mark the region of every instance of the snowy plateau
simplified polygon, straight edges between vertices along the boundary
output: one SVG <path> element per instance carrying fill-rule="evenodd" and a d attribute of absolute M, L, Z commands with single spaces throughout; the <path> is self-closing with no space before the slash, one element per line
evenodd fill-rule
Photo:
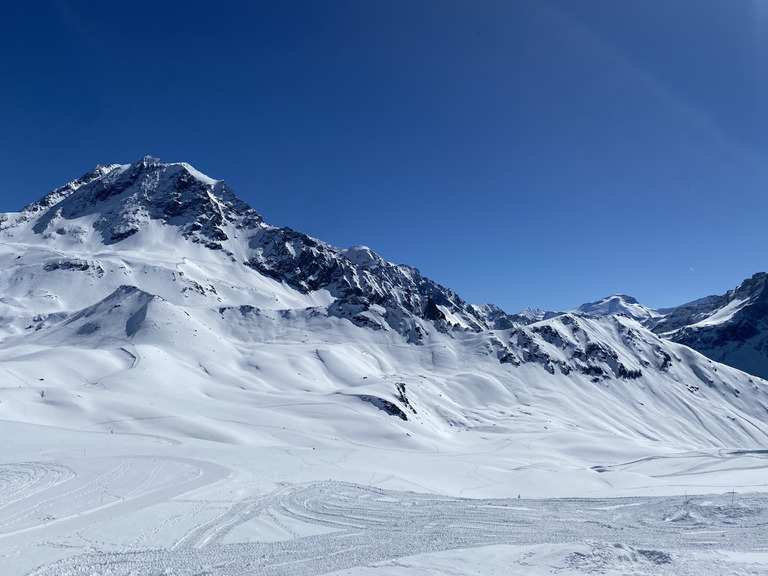
<path fill-rule="evenodd" d="M 763 275 L 743 291 L 671 311 L 652 311 L 625 297 L 559 315 L 536 310 L 513 316 L 492 305 L 473 306 L 408 266 L 391 264 L 363 246 L 339 249 L 290 229 L 270 226 L 226 186 L 189 166 L 146 157 L 132 164 L 100 166 L 23 209 L 0 217 L 0 574 L 37 576 L 146 575 L 341 575 L 358 576 L 618 574 L 647 575 L 768 575 L 768 385 L 763 379 L 707 357 L 684 344 L 687 333 L 717 351 L 743 349 L 723 331 L 709 337 L 744 310 Z"/>

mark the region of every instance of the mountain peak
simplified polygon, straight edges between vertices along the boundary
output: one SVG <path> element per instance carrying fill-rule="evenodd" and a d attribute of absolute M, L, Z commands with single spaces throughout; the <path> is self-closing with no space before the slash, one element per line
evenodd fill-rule
<path fill-rule="evenodd" d="M 138 165 L 146 168 L 159 166 L 165 164 L 160 158 L 150 155 L 146 155 L 132 164 L 134 165 Z"/>
<path fill-rule="evenodd" d="M 231 226 L 253 227 L 262 223 L 261 217 L 220 180 L 210 178 L 187 163 L 166 163 L 154 156 L 145 156 L 130 164 L 98 165 L 85 175 L 53 191 L 40 200 L 24 208 L 15 223 L 31 222 L 33 232 L 51 238 L 66 236 L 69 230 L 77 230 L 79 236 L 75 240 L 81 244 L 89 229 L 100 232 L 103 244 L 113 244 L 133 236 L 152 222 L 176 226 L 184 237 L 216 249 L 222 248 L 222 242 L 228 239 L 226 228 Z"/>
<path fill-rule="evenodd" d="M 764 294 L 766 291 L 766 280 L 768 280 L 768 275 L 764 272 L 758 272 L 750 278 L 745 280 L 735 289 L 734 294 L 748 294 L 752 296 L 756 296 Z"/>
<path fill-rule="evenodd" d="M 526 307 L 522 311 L 518 313 L 518 316 L 524 319 L 528 322 L 531 323 L 552 318 L 559 315 L 561 313 L 537 308 Z"/>
<path fill-rule="evenodd" d="M 342 252 L 350 261 L 363 268 L 371 268 L 383 262 L 382 258 L 372 251 L 369 247 L 361 245 L 357 245 L 342 251 Z"/>
<path fill-rule="evenodd" d="M 624 294 L 613 294 L 609 296 L 594 302 L 583 304 L 576 309 L 577 312 L 591 316 L 604 316 L 616 314 L 624 314 L 642 322 L 654 317 L 658 315 L 656 311 L 648 308 L 639 303 L 635 298 Z"/>
<path fill-rule="evenodd" d="M 146 255 L 158 252 L 167 257 L 173 251 L 181 260 L 192 254 L 191 243 L 222 252 L 228 264 L 237 262 L 263 276 L 284 284 L 302 294 L 321 291 L 320 302 L 332 296 L 334 304 L 326 309 L 328 315 L 350 319 L 353 323 L 401 333 L 414 342 L 422 342 L 429 333 L 425 323 L 433 322 L 438 331 L 462 330 L 479 331 L 487 327 L 486 318 L 451 291 L 422 276 L 416 268 L 387 262 L 365 245 L 342 250 L 293 230 L 269 226 L 221 180 L 212 179 L 186 163 L 166 163 L 154 156 L 146 156 L 130 164 L 98 166 L 84 176 L 54 191 L 19 214 L 9 215 L 0 223 L 0 229 L 9 240 L 45 246 L 63 252 L 74 249 L 82 254 L 84 245 L 94 253 L 124 250 L 138 251 Z M 505 314 L 495 314 L 494 325 L 499 325 Z"/>

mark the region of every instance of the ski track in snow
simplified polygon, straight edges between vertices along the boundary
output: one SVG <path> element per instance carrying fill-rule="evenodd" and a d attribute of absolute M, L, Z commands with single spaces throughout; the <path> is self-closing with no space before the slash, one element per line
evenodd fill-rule
<path fill-rule="evenodd" d="M 760 494 L 705 496 L 544 499 L 499 499 L 477 500 L 385 490 L 348 483 L 327 481 L 281 487 L 269 495 L 241 500 L 216 517 L 192 529 L 172 547 L 90 553 L 67 558 L 31 571 L 28 576 L 145 575 L 317 575 L 424 554 L 494 545 L 527 546 L 581 543 L 592 552 L 572 552 L 562 559 L 564 566 L 586 573 L 605 573 L 605 569 L 630 563 L 634 574 L 719 573 L 720 568 L 709 556 L 706 565 L 690 564 L 701 551 L 740 553 L 768 549 L 768 496 Z M 227 543 L 227 535 L 257 519 L 287 519 L 298 525 L 324 529 L 325 533 L 306 535 L 296 534 L 277 542 L 261 542 L 256 524 L 249 534 L 251 541 Z M 147 505 L 137 497 L 132 506 Z"/>
<path fill-rule="evenodd" d="M 72 478 L 74 474 L 71 470 L 63 466 L 36 462 L 8 464 L 0 465 L 0 512 L 8 505 L 21 497 L 28 497 Z"/>
<path fill-rule="evenodd" d="M 127 516 L 225 478 L 230 471 L 216 464 L 178 457 L 163 457 L 123 456 L 115 459 L 103 459 L 108 462 L 98 474 L 81 475 L 67 467 L 42 463 L 15 463 L 0 466 L 0 487 L 9 485 L 10 491 L 3 492 L 0 502 L 0 560 L 28 547 L 30 540 L 43 540 L 46 545 L 57 546 L 56 541 L 109 523 L 122 516 Z M 141 466 L 133 467 L 136 460 L 144 461 Z M 164 474 L 172 479 L 163 479 Z"/>

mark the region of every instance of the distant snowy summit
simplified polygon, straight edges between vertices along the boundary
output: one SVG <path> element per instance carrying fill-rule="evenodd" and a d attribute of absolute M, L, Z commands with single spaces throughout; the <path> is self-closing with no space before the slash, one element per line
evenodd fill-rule
<path fill-rule="evenodd" d="M 621 294 L 614 294 L 598 301 L 581 305 L 576 311 L 580 313 L 592 316 L 604 316 L 614 314 L 623 314 L 633 318 L 643 323 L 660 316 L 658 311 L 646 307 L 641 304 L 633 297 Z"/>
<path fill-rule="evenodd" d="M 526 323 L 531 323 L 555 317 L 561 315 L 561 312 L 548 311 L 543 309 L 526 307 L 517 315 L 526 321 Z"/>

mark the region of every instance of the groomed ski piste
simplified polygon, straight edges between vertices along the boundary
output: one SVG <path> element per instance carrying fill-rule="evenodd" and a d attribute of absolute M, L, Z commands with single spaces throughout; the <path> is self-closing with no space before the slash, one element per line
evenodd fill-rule
<path fill-rule="evenodd" d="M 598 447 L 568 461 L 560 453 L 554 465 L 542 450 L 537 462 L 522 444 L 546 446 L 547 434 L 492 441 L 484 453 L 421 453 L 405 448 L 371 447 L 296 431 L 313 442 L 314 447 L 245 447 L 141 435 L 78 432 L 3 424 L 5 462 L 0 468 L 2 522 L 0 544 L 4 574 L 83 575 L 387 574 L 765 574 L 767 563 L 768 498 L 758 490 L 765 479 L 767 453 L 702 451 L 651 456 L 617 464 L 615 445 L 611 463 L 595 471 L 590 462 L 610 460 Z"/>
<path fill-rule="evenodd" d="M 568 314 L 524 326 L 473 328 L 471 310 L 434 302 L 427 307 L 439 322 L 408 314 L 385 303 L 356 309 L 326 288 L 301 290 L 246 265 L 260 254 L 246 228 L 222 221 L 229 237 L 218 250 L 180 236 L 177 221 L 162 222 L 137 208 L 127 216 L 140 231 L 113 243 L 103 241 L 104 219 L 123 232 L 125 203 L 110 211 L 83 202 L 84 210 L 11 213 L 0 225 L 0 573 L 19 576 L 164 575 L 382 575 L 705 574 L 754 575 L 768 573 L 768 388 L 763 380 L 712 361 L 681 345 L 664 341 L 624 314 L 599 318 Z M 142 169 L 152 175 L 185 172 L 212 194 L 221 186 L 190 168 L 146 162 Z M 337 253 L 370 272 L 376 257 L 358 248 Z M 135 166 L 102 167 L 102 176 Z M 394 272 L 416 278 L 411 268 Z M 292 235 L 291 251 L 302 248 Z"/>

